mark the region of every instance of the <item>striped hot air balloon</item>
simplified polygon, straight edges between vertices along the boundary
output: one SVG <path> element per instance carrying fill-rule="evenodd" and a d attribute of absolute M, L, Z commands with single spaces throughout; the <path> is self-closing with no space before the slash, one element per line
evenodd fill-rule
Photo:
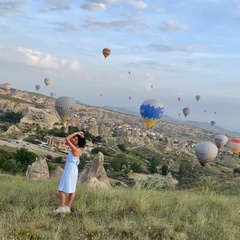
<path fill-rule="evenodd" d="M 153 99 L 150 99 L 143 102 L 140 107 L 140 113 L 147 128 L 151 128 L 162 116 L 165 110 L 163 104 L 161 103 L 157 100 Z"/>
<path fill-rule="evenodd" d="M 229 146 L 231 150 L 234 154 L 236 154 L 240 152 L 240 138 L 232 138 L 229 142 Z"/>
<path fill-rule="evenodd" d="M 214 144 L 210 142 L 200 142 L 196 145 L 195 150 L 195 154 L 201 165 L 204 167 L 205 165 L 206 164 L 214 160 L 218 153 L 218 149 L 215 144 Z"/>
<path fill-rule="evenodd" d="M 60 96 L 62 97 L 57 98 L 55 102 L 55 108 L 64 126 L 66 127 L 66 123 L 69 117 L 74 111 L 76 107 L 76 101 L 72 98 L 64 96 Z"/>

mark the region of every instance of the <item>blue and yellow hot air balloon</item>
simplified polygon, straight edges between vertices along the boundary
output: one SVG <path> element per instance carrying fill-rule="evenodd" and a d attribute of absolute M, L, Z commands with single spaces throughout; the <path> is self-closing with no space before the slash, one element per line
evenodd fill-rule
<path fill-rule="evenodd" d="M 147 128 L 151 128 L 162 116 L 165 110 L 163 104 L 161 103 L 157 100 L 153 99 L 150 99 L 143 102 L 140 107 L 140 113 Z"/>

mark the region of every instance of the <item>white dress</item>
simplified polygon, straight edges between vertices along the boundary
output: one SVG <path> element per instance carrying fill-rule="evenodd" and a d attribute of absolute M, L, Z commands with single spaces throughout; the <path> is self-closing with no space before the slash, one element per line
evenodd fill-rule
<path fill-rule="evenodd" d="M 58 187 L 58 191 L 62 191 L 66 193 L 72 193 L 76 191 L 76 187 L 78 175 L 78 165 L 80 161 L 79 162 L 79 157 L 73 156 L 71 151 L 70 151 L 67 156 L 66 162 L 62 176 Z"/>

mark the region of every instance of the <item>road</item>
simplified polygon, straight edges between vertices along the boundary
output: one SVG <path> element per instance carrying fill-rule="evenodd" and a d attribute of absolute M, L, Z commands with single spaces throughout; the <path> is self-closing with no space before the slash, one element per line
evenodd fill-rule
<path fill-rule="evenodd" d="M 40 156 L 43 156 L 50 155 L 54 157 L 60 157 L 66 158 L 66 154 L 64 153 L 59 152 L 55 152 L 42 146 L 37 145 L 24 142 L 21 140 L 11 140 L 13 139 L 6 140 L 0 139 L 0 145 L 5 146 L 3 145 L 8 146 L 14 148 L 25 148 L 29 151 L 33 152 Z"/>

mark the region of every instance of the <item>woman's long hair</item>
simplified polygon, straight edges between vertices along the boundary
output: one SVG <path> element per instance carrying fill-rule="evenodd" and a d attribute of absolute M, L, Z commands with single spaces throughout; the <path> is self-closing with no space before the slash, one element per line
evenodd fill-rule
<path fill-rule="evenodd" d="M 84 148 L 86 144 L 86 139 L 81 137 L 80 135 L 77 135 L 78 139 L 78 144 L 79 148 Z"/>

